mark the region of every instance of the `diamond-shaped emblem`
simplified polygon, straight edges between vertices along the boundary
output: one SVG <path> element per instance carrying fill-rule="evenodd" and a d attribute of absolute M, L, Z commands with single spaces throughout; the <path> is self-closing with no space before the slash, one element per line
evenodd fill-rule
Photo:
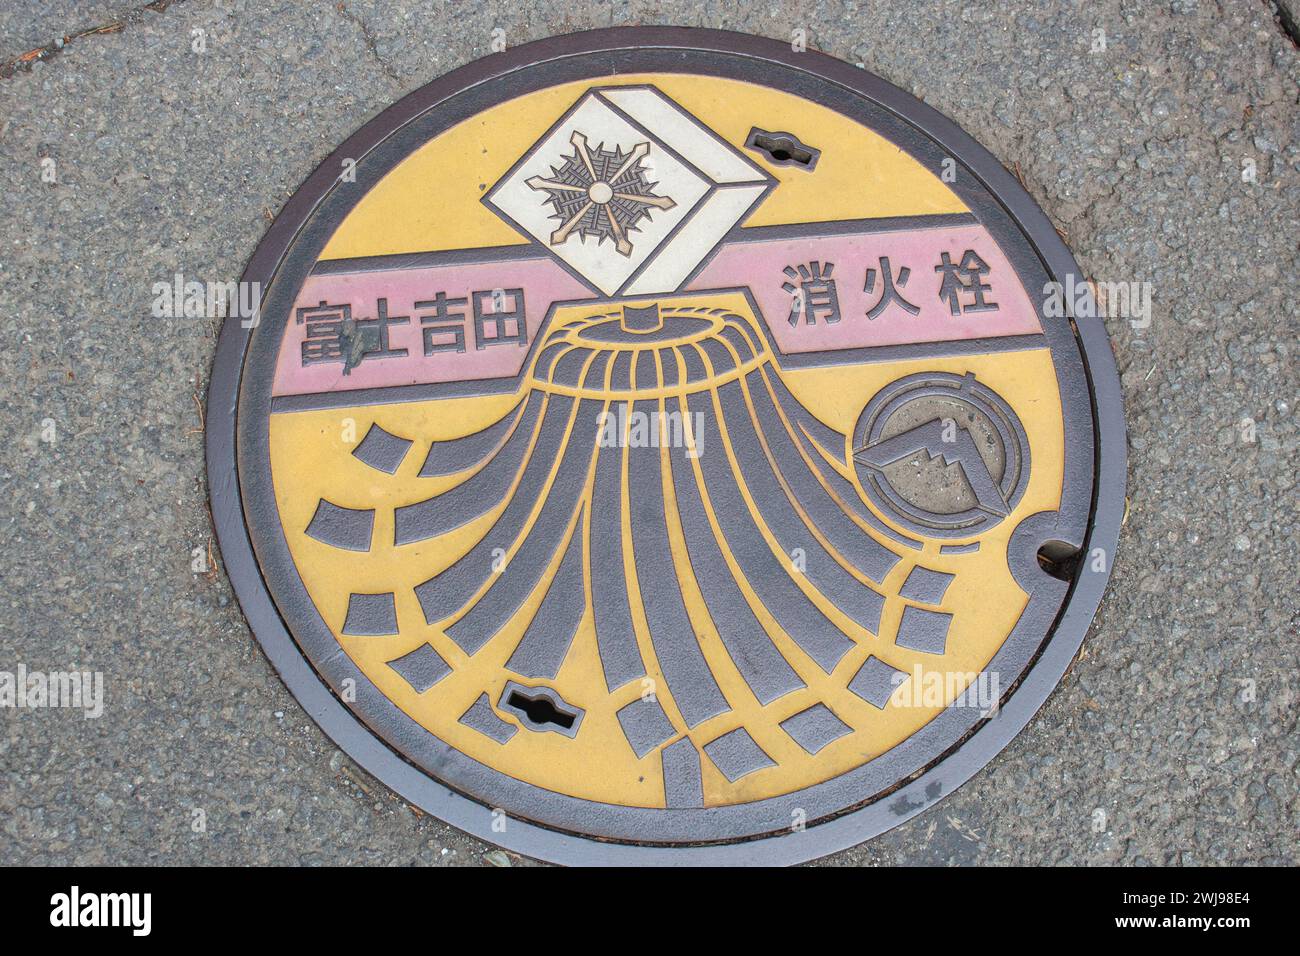
<path fill-rule="evenodd" d="M 653 86 L 590 89 L 493 188 L 484 201 L 520 231 L 538 241 L 588 283 L 607 295 L 669 292 L 678 289 L 730 229 L 743 219 L 773 185 L 771 177 Z"/>

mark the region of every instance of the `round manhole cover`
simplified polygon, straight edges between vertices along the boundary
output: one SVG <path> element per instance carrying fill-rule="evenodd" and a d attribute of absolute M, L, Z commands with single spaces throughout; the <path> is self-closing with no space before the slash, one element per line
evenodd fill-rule
<path fill-rule="evenodd" d="M 1123 424 L 1110 346 L 1066 247 L 1015 180 L 951 122 L 865 71 L 771 41 L 690 29 L 620 29 L 543 41 L 472 64 L 412 94 L 347 140 L 284 207 L 244 276 L 262 287 L 261 317 L 223 329 L 208 404 L 212 505 L 229 574 L 258 639 L 307 712 L 360 764 L 427 812 L 510 849 L 563 862 L 801 861 L 864 840 L 929 806 L 984 766 L 1044 701 L 1078 648 L 1107 578 L 1123 504 Z"/>

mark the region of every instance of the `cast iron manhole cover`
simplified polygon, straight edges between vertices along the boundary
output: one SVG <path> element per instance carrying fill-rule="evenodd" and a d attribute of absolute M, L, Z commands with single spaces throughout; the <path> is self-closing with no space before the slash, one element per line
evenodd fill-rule
<path fill-rule="evenodd" d="M 305 709 L 360 764 L 422 809 L 499 845 L 554 861 L 679 862 L 803 861 L 876 835 L 938 800 L 984 765 L 1041 705 L 1079 646 L 1106 582 L 1123 504 L 1123 427 L 1114 362 L 1100 320 L 1063 316 L 1047 290 L 1082 286 L 1069 252 L 1030 198 L 990 155 L 943 117 L 865 71 L 772 41 L 692 29 L 617 29 L 539 42 L 471 64 L 407 97 L 347 140 L 287 204 L 255 254 L 244 280 L 264 284 L 260 323 L 223 329 L 209 397 L 209 467 L 213 509 L 228 570 L 258 640 Z"/>

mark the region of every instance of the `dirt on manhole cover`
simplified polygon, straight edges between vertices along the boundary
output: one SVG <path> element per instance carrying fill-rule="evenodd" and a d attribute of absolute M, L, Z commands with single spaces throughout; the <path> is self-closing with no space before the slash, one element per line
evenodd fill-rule
<path fill-rule="evenodd" d="M 981 768 L 1030 719 L 1075 655 L 1109 574 L 1123 504 L 1124 436 L 1114 363 L 1101 321 L 1086 317 L 1086 287 L 1061 239 L 1016 181 L 953 123 L 865 71 L 772 41 L 692 29 L 620 29 L 543 41 L 475 63 L 412 94 L 346 141 L 287 204 L 254 256 L 244 280 L 263 284 L 260 321 L 226 323 L 208 397 L 212 505 L 228 570 L 258 640 L 305 709 L 361 765 L 425 811 L 510 849 L 563 862 L 799 862 L 863 840 L 927 808 Z"/>

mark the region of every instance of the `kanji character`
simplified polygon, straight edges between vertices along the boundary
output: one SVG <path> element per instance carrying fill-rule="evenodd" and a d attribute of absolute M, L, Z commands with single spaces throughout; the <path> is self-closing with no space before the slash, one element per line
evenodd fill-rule
<path fill-rule="evenodd" d="M 472 293 L 473 311 L 475 327 L 476 348 L 482 350 L 489 346 L 514 343 L 523 348 L 527 343 L 527 328 L 523 288 L 511 288 L 486 291 L 476 291 Z M 485 307 L 488 302 L 493 302 L 493 311 L 487 311 Z M 510 325 L 513 321 L 514 332 L 510 332 Z"/>
<path fill-rule="evenodd" d="M 940 264 L 936 265 L 934 271 L 943 275 L 939 298 L 947 301 L 951 314 L 955 316 L 968 312 L 998 310 L 998 303 L 985 301 L 984 294 L 992 288 L 981 279 L 990 272 L 990 268 L 974 250 L 966 250 L 958 264 L 954 265 L 948 252 L 942 252 Z M 970 295 L 970 301 L 963 304 L 962 295 Z"/>
<path fill-rule="evenodd" d="M 808 325 L 814 325 L 819 313 L 827 324 L 837 324 L 841 318 L 836 280 L 832 277 L 835 263 L 814 261 L 807 265 L 788 266 L 782 271 L 791 281 L 784 282 L 782 288 L 793 298 L 788 321 L 791 326 L 797 326 L 803 317 Z"/>
<path fill-rule="evenodd" d="M 434 299 L 414 302 L 414 307 L 418 310 L 432 308 L 433 312 L 419 316 L 422 328 L 424 355 L 428 356 L 438 352 L 465 352 L 465 313 L 452 311 L 453 308 L 463 308 L 469 303 L 466 297 L 449 298 L 444 291 L 439 291 Z M 434 338 L 441 335 L 452 335 L 451 341 L 434 342 Z"/>
<path fill-rule="evenodd" d="M 904 266 L 898 268 L 896 276 L 892 269 L 889 257 L 881 256 L 878 261 L 883 283 L 881 294 L 876 304 L 867 311 L 868 320 L 874 320 L 882 314 L 891 302 L 895 302 L 908 313 L 916 316 L 920 311 L 919 307 L 904 298 L 898 287 L 905 287 L 910 277 L 910 268 Z M 864 291 L 870 293 L 875 289 L 877 269 L 867 268 L 865 276 Z"/>
<path fill-rule="evenodd" d="M 409 323 L 409 316 L 388 316 L 388 299 L 380 297 L 377 301 L 377 317 L 372 319 L 360 319 L 355 322 L 357 340 L 362 347 L 354 362 L 351 355 L 346 355 L 344 374 L 350 374 L 350 369 L 365 360 L 371 358 L 380 359 L 405 357 L 409 351 L 405 348 L 390 348 L 390 325 L 405 325 Z"/>
<path fill-rule="evenodd" d="M 343 343 L 344 325 L 352 321 L 350 304 L 332 305 L 321 299 L 318 306 L 296 309 L 295 323 L 301 325 L 305 323 L 305 338 L 301 345 L 301 362 L 303 366 L 343 361 Z"/>

